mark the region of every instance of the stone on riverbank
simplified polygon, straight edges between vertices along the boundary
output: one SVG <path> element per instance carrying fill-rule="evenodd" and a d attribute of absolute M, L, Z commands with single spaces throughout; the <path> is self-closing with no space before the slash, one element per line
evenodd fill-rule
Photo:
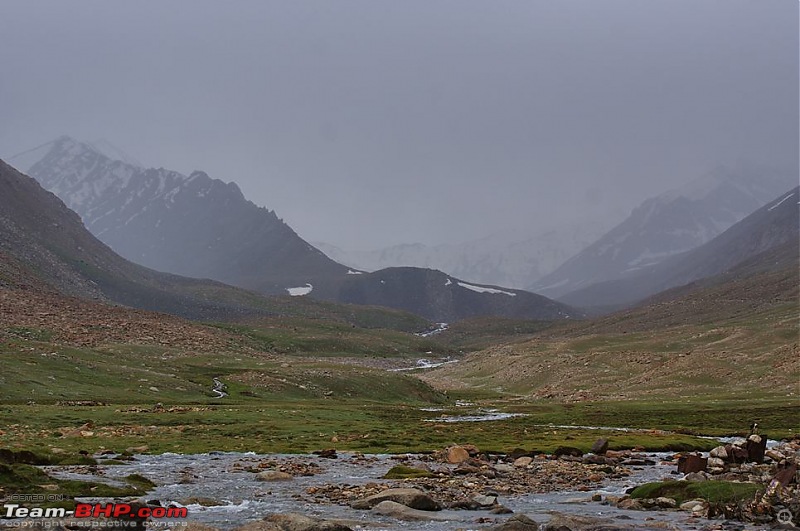
<path fill-rule="evenodd" d="M 590 451 L 594 454 L 599 455 L 605 455 L 608 449 L 609 443 L 607 438 L 599 438 L 592 446 Z"/>
<path fill-rule="evenodd" d="M 456 445 L 450 447 L 446 449 L 446 459 L 448 463 L 453 464 L 458 464 L 462 463 L 466 461 L 471 457 L 467 449 L 461 446 Z"/>

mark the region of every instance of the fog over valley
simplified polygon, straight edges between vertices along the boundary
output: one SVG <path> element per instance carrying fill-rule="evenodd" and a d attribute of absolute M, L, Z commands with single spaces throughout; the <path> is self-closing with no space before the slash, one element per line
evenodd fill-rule
<path fill-rule="evenodd" d="M 703 1 L 647 2 L 617 0 L 574 2 L 562 7 L 550 2 L 405 2 L 397 5 L 368 2 L 237 2 L 236 8 L 214 1 L 110 3 L 27 2 L 10 0 L 0 6 L 6 27 L 0 36 L 0 123 L 0 156 L 8 158 L 66 134 L 150 167 L 163 167 L 186 174 L 199 169 L 220 180 L 236 182 L 249 200 L 273 210 L 306 240 L 326 243 L 354 253 L 407 244 L 460 244 L 516 232 L 515 243 L 567 225 L 613 227 L 647 198 L 681 186 L 722 166 L 778 169 L 794 176 L 797 168 L 797 4 L 792 2 Z"/>

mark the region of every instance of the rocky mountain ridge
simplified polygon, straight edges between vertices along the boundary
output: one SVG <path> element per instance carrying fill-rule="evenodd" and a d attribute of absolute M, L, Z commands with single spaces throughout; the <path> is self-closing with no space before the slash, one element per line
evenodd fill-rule
<path fill-rule="evenodd" d="M 560 298 L 566 294 L 598 283 L 620 278 L 706 243 L 783 192 L 796 184 L 796 177 L 789 173 L 741 166 L 733 169 L 720 167 L 678 190 L 670 191 L 645 201 L 631 213 L 628 218 L 552 272 L 531 285 L 528 289 L 549 297 Z"/>
<path fill-rule="evenodd" d="M 782 194 L 708 242 L 689 251 L 673 256 L 653 265 L 630 271 L 615 280 L 597 283 L 562 296 L 561 300 L 584 307 L 617 307 L 629 305 L 662 291 L 727 272 L 750 261 L 749 272 L 754 273 L 773 270 L 789 262 L 800 253 L 800 212 L 798 208 L 799 190 L 795 188 Z"/>

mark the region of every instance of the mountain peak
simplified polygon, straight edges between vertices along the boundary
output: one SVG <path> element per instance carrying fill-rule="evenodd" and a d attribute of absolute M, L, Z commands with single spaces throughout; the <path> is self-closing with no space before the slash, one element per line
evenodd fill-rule
<path fill-rule="evenodd" d="M 194 171 L 188 176 L 166 169 L 145 169 L 107 156 L 89 144 L 64 136 L 53 142 L 47 154 L 30 168 L 31 175 L 79 214 L 91 232 L 125 258 L 154 269 L 191 277 L 212 278 L 265 293 L 284 293 L 287 286 L 304 284 L 311 275 L 343 275 L 346 270 L 306 243 L 273 213 L 248 201 L 235 183 L 212 178 L 204 171 Z"/>

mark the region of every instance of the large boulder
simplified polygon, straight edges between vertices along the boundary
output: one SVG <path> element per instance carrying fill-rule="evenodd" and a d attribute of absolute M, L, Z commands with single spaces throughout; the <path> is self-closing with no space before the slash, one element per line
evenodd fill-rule
<path fill-rule="evenodd" d="M 389 500 L 384 500 L 373 507 L 372 511 L 378 514 L 395 518 L 402 520 L 413 521 L 446 521 L 451 519 L 434 512 L 423 510 L 414 509 L 405 505 Z"/>
<path fill-rule="evenodd" d="M 459 464 L 469 460 L 470 456 L 468 449 L 461 446 L 455 445 L 446 449 L 446 459 L 448 463 L 455 464 Z"/>
<path fill-rule="evenodd" d="M 424 492 L 420 490 L 412 488 L 393 488 L 354 502 L 350 505 L 354 509 L 369 510 L 384 501 L 391 501 L 405 506 L 414 509 L 425 511 L 437 511 L 442 509 L 441 505 Z"/>
<path fill-rule="evenodd" d="M 539 524 L 525 515 L 523 514 L 518 514 L 510 518 L 506 521 L 490 528 L 490 531 L 539 531 Z"/>
<path fill-rule="evenodd" d="M 560 457 L 564 456 L 577 457 L 583 457 L 583 452 L 579 449 L 574 447 L 566 446 L 560 446 L 554 450 L 553 455 Z"/>
<path fill-rule="evenodd" d="M 522 468 L 526 467 L 532 463 L 534 459 L 529 456 L 521 456 L 514 461 L 513 464 L 514 467 Z"/>

